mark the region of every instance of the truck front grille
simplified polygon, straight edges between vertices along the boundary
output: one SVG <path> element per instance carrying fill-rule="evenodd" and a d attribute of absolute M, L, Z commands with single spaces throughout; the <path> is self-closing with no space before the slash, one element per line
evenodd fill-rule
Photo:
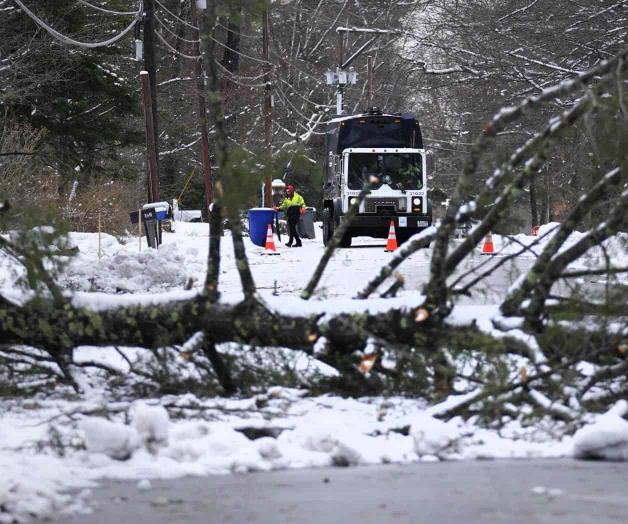
<path fill-rule="evenodd" d="M 365 202 L 364 211 L 367 213 L 388 214 L 394 212 L 405 211 L 405 201 L 397 198 L 366 198 Z"/>

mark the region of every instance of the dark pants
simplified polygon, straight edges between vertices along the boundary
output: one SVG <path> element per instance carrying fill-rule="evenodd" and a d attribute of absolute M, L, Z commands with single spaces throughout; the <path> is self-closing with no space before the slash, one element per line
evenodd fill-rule
<path fill-rule="evenodd" d="M 296 246 L 302 246 L 301 240 L 298 234 L 297 229 L 297 225 L 299 221 L 300 217 L 300 206 L 290 206 L 287 210 L 286 215 L 289 232 L 289 239 L 287 245 L 291 246 L 294 240 Z"/>

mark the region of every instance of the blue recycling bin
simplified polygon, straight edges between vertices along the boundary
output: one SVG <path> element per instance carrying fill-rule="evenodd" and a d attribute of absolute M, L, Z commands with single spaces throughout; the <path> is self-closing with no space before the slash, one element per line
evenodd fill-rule
<path fill-rule="evenodd" d="M 267 233 L 267 228 L 270 223 L 272 225 L 275 219 L 276 212 L 271 208 L 253 208 L 248 210 L 249 230 L 250 238 L 253 243 L 261 247 L 264 247 Z"/>

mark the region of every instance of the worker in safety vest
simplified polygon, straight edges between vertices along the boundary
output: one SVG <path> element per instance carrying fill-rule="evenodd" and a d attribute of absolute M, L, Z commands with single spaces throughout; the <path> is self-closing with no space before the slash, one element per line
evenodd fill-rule
<path fill-rule="evenodd" d="M 301 247 L 302 243 L 297 231 L 297 224 L 301 215 L 305 212 L 305 202 L 302 196 L 295 192 L 293 185 L 286 185 L 286 196 L 278 209 L 284 211 L 286 215 L 289 232 L 289 239 L 286 245 L 287 246 L 292 248 L 294 240 L 294 247 Z"/>

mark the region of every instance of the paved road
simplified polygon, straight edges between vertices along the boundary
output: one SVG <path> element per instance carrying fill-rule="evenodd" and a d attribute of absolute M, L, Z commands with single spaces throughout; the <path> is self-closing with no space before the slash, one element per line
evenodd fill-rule
<path fill-rule="evenodd" d="M 544 460 L 540 461 L 481 461 L 379 466 L 344 469 L 296 470 L 183 479 L 153 482 L 152 489 L 140 492 L 135 482 L 108 482 L 94 493 L 97 506 L 93 515 L 72 519 L 78 524 L 162 524 L 171 523 L 331 524 L 335 523 L 396 524 L 625 524 L 628 520 L 627 463 L 584 462 L 567 460 Z M 68 524 L 67 518 L 53 522 Z"/>

